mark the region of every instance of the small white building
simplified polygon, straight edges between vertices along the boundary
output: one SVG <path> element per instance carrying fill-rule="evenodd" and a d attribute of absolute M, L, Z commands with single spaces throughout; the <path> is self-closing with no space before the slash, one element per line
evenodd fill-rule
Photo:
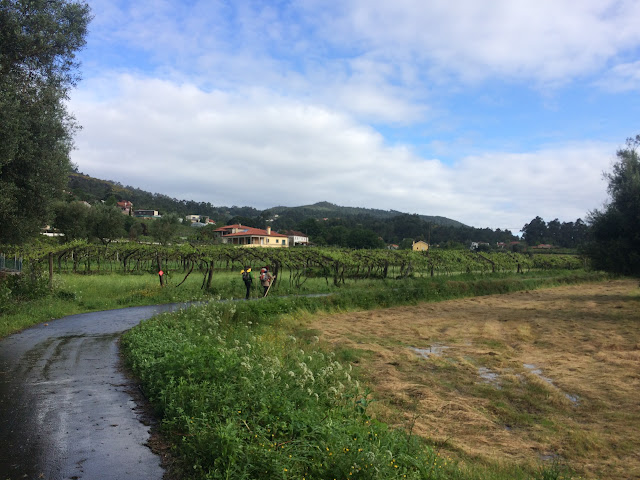
<path fill-rule="evenodd" d="M 289 239 L 289 246 L 302 245 L 309 245 L 309 239 L 307 235 L 301 232 L 297 231 L 290 230 L 285 233 Z"/>

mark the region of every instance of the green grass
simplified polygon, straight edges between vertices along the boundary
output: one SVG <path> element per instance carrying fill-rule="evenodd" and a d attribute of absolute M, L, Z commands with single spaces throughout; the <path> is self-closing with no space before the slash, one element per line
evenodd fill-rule
<path fill-rule="evenodd" d="M 244 298 L 245 292 L 239 273 L 221 271 L 214 274 L 210 291 L 202 289 L 203 279 L 201 274 L 191 274 L 181 286 L 184 274 L 169 274 L 164 288 L 160 287 L 158 276 L 151 274 L 54 274 L 53 292 L 48 291 L 44 280 L 37 285 L 38 294 L 7 295 L 6 289 L 0 288 L 0 338 L 33 325 L 71 314 L 143 305 L 175 303 L 196 300 Z M 321 278 L 310 278 L 299 290 L 293 286 L 286 272 L 280 275 L 280 280 L 270 294 L 270 302 L 263 303 L 254 314 L 265 318 L 297 311 L 333 311 L 351 309 L 368 309 L 415 303 L 422 301 L 433 301 L 530 289 L 567 283 L 603 280 L 604 276 L 598 273 L 568 271 L 551 274 L 547 272 L 532 272 L 524 275 L 510 274 L 468 275 L 427 278 L 410 278 L 403 280 L 354 280 L 339 288 Z M 253 299 L 261 296 L 261 290 L 256 280 L 252 294 Z M 304 294 L 332 294 L 331 297 L 305 298 Z M 274 298 L 290 296 L 295 298 Z"/>

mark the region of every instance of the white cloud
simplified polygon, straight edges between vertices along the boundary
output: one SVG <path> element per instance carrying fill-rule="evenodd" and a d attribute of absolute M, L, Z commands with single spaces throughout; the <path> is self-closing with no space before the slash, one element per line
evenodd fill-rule
<path fill-rule="evenodd" d="M 612 63 L 619 63 L 599 82 L 618 92 L 638 88 L 637 64 L 627 60 L 640 43 L 640 31 L 636 24 L 640 14 L 640 3 L 635 0 L 583 0 L 577 3 L 552 0 L 494 0 L 485 3 L 474 0 L 393 0 L 304 1 L 276 5 L 266 2 L 196 0 L 188 4 L 166 0 L 90 0 L 94 15 L 88 49 L 95 44 L 112 47 L 107 55 L 101 50 L 95 52 L 110 69 L 190 83 L 206 90 L 242 93 L 257 88 L 348 114 L 365 123 L 417 124 L 444 115 L 441 100 L 470 85 L 475 87 L 492 80 L 534 87 L 565 84 L 584 76 L 594 82 Z M 87 78 L 104 74 L 90 69 Z M 94 66 L 94 57 L 84 64 Z"/>
<path fill-rule="evenodd" d="M 614 92 L 623 92 L 640 90 L 640 61 L 635 62 L 619 64 L 610 69 L 603 77 L 596 82 L 596 85 L 607 91 Z"/>
<path fill-rule="evenodd" d="M 640 4 L 633 0 L 585 0 L 578 2 L 565 2 L 553 0 L 496 0 L 489 2 L 479 2 L 475 0 L 434 0 L 427 2 L 419 0 L 376 1 L 368 0 L 355 0 L 344 4 L 339 15 L 324 15 L 327 38 L 333 38 L 336 42 L 365 41 L 368 51 L 375 51 L 390 62 L 396 57 L 404 61 L 421 61 L 435 72 L 453 74 L 471 81 L 493 76 L 529 79 L 543 83 L 565 81 L 569 78 L 592 73 L 621 52 L 637 47 L 640 37 L 637 21 L 640 16 Z M 397 52 L 404 52 L 404 60 Z"/>
<path fill-rule="evenodd" d="M 519 228 L 538 214 L 547 220 L 572 221 L 601 205 L 606 189 L 600 175 L 610 164 L 615 149 L 612 145 L 594 144 L 563 145 L 528 153 L 492 153 L 464 158 L 451 167 L 436 159 L 421 158 L 409 147 L 388 145 L 379 133 L 339 111 L 310 103 L 304 103 L 261 90 L 252 91 L 241 95 L 218 91 L 206 92 L 193 85 L 125 75 L 85 83 L 73 96 L 70 108 L 84 128 L 77 138 L 77 148 L 72 158 L 84 173 L 179 198 L 210 202 L 216 205 L 247 205 L 264 208 L 280 205 L 296 206 L 327 200 L 341 205 L 400 210 L 412 213 L 446 216 L 474 226 L 497 228 Z M 111 94 L 103 90 L 108 84 Z"/>

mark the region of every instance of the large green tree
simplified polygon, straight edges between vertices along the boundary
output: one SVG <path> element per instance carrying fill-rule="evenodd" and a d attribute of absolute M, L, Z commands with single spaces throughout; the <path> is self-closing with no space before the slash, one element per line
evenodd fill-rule
<path fill-rule="evenodd" d="M 177 235 L 180 229 L 180 222 L 176 214 L 170 214 L 169 215 L 165 215 L 158 219 L 153 220 L 150 228 L 150 232 L 154 239 L 161 243 L 162 245 L 166 245 L 172 241 Z"/>
<path fill-rule="evenodd" d="M 523 234 L 523 239 L 530 245 L 537 245 L 545 242 L 546 237 L 547 233 L 547 224 L 541 217 L 537 216 L 531 222 L 524 225 L 521 231 Z"/>
<path fill-rule="evenodd" d="M 76 201 L 72 202 L 67 202 L 59 201 L 54 206 L 54 219 L 53 223 L 54 227 L 64 233 L 66 241 L 81 239 L 86 239 L 88 234 L 88 219 L 90 215 L 91 207 L 84 203 Z"/>
<path fill-rule="evenodd" d="M 612 172 L 604 175 L 608 182 L 608 192 L 611 200 L 604 206 L 603 210 L 596 210 L 590 213 L 589 220 L 592 239 L 587 249 L 595 268 L 621 274 L 640 276 L 640 161 L 638 150 L 640 143 L 640 134 L 633 138 L 629 138 L 626 143 L 626 148 L 618 150 L 617 155 L 618 161 L 613 165 Z"/>
<path fill-rule="evenodd" d="M 124 229 L 125 221 L 126 217 L 119 208 L 103 204 L 99 204 L 91 208 L 88 218 L 88 230 L 89 236 L 100 240 L 107 247 L 113 240 L 124 237 L 126 233 Z"/>
<path fill-rule="evenodd" d="M 90 17 L 89 7 L 84 2 L 63 0 L 0 0 L 0 243 L 21 243 L 33 236 L 49 221 L 53 203 L 65 187 L 70 166 L 69 154 L 72 147 L 72 138 L 76 125 L 73 118 L 66 110 L 65 104 L 69 90 L 79 81 L 78 64 L 75 58 L 76 52 L 83 47 Z"/>

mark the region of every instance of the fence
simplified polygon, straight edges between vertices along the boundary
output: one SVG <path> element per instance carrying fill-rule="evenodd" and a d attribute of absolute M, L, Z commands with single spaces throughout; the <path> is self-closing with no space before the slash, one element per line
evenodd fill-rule
<path fill-rule="evenodd" d="M 2 253 L 0 253 L 0 270 L 8 270 L 21 272 L 22 270 L 23 259 L 17 256 L 9 257 Z"/>

